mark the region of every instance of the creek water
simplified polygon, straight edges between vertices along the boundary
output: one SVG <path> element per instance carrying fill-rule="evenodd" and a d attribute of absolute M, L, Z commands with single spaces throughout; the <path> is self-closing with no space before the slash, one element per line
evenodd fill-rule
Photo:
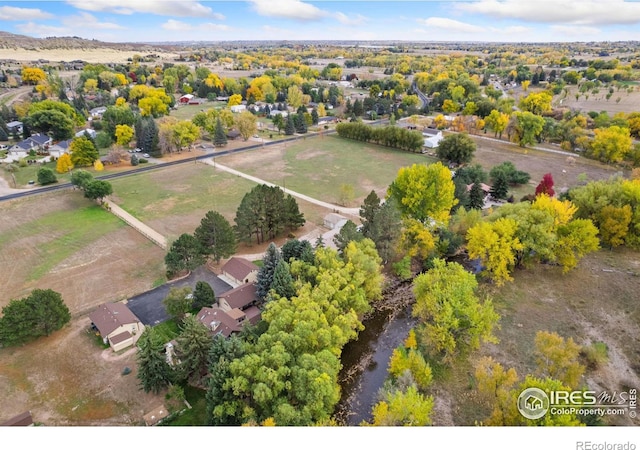
<path fill-rule="evenodd" d="M 334 416 L 340 425 L 349 426 L 358 426 L 363 421 L 370 421 L 372 407 L 378 401 L 377 395 L 387 376 L 388 363 L 394 349 L 405 340 L 411 328 L 415 327 L 416 321 L 411 315 L 411 305 L 394 310 L 389 309 L 375 310 L 363 323 L 365 329 L 361 331 L 357 340 L 349 342 L 342 350 L 342 362 L 343 368 L 340 374 L 340 380 L 342 395 Z"/>

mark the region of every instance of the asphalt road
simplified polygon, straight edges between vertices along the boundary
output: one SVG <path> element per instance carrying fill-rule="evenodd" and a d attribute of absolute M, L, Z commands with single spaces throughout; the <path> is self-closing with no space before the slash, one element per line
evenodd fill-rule
<path fill-rule="evenodd" d="M 194 289 L 197 281 L 207 281 L 213 288 L 216 298 L 233 287 L 223 281 L 205 267 L 201 266 L 193 271 L 188 277 L 174 282 L 170 282 L 129 299 L 127 305 L 132 312 L 146 325 L 155 325 L 170 319 L 162 302 L 172 287 L 183 287 L 188 286 Z"/>

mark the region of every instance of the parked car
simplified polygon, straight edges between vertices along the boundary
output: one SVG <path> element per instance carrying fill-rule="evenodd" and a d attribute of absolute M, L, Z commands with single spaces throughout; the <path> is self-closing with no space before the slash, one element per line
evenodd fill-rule
<path fill-rule="evenodd" d="M 151 156 L 147 153 L 144 153 L 143 156 L 144 158 L 148 158 Z"/>
<path fill-rule="evenodd" d="M 8 148 L 8 146 L 4 144 L 0 144 L 0 150 L 7 150 Z"/>
<path fill-rule="evenodd" d="M 142 149 L 138 148 L 135 148 L 135 152 L 142 152 Z"/>

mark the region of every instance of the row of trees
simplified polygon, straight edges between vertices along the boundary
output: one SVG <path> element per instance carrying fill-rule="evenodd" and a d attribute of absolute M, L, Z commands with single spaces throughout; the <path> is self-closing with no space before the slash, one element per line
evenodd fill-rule
<path fill-rule="evenodd" d="M 413 152 L 420 152 L 424 145 L 424 140 L 421 133 L 396 126 L 374 127 L 358 122 L 343 122 L 336 125 L 336 131 L 340 137 L 378 144 Z"/>

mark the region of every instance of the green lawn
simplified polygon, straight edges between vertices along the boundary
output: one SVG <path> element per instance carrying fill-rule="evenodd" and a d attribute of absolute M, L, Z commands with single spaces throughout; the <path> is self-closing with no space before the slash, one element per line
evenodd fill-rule
<path fill-rule="evenodd" d="M 250 174 L 318 199 L 331 202 L 339 202 L 341 193 L 341 185 L 348 184 L 353 187 L 354 196 L 347 206 L 357 207 L 372 189 L 384 192 L 389 184 L 395 179 L 399 168 L 417 163 L 430 163 L 436 160 L 421 154 L 411 153 L 333 136 L 313 137 L 299 138 L 295 143 L 286 143 L 284 149 L 267 149 L 263 152 L 252 153 L 250 159 L 243 155 L 227 156 L 215 159 L 221 163 Z"/>
<path fill-rule="evenodd" d="M 216 109 L 220 109 L 226 106 L 227 102 L 208 102 L 198 105 L 177 105 L 177 110 L 170 110 L 170 116 L 176 117 L 180 120 L 188 120 L 192 119 L 194 115 L 203 110 Z"/>
<path fill-rule="evenodd" d="M 164 422 L 163 425 L 168 426 L 202 426 L 206 425 L 206 391 L 187 385 L 184 389 L 186 401 L 191 405 L 191 409 L 187 410 L 182 414 L 170 421 Z"/>

